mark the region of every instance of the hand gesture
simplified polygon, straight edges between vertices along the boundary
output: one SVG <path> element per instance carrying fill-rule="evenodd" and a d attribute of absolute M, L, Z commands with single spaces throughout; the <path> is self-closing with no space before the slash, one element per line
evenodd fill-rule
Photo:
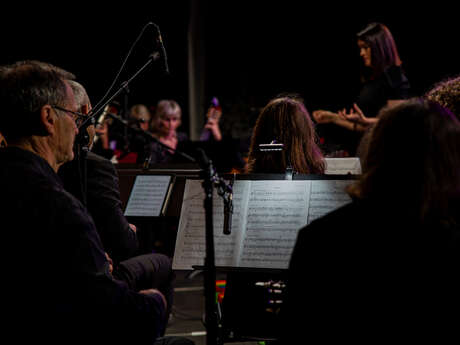
<path fill-rule="evenodd" d="M 375 118 L 367 118 L 362 111 L 355 102 L 352 109 L 351 108 L 348 114 L 345 109 L 342 110 L 338 112 L 338 115 L 343 119 L 352 122 L 360 124 L 366 127 L 376 122 L 378 120 Z"/>
<path fill-rule="evenodd" d="M 206 129 L 210 130 L 213 136 L 216 141 L 220 141 L 222 139 L 222 135 L 220 129 L 218 121 L 219 120 L 211 117 L 210 117 L 204 127 Z"/>
<path fill-rule="evenodd" d="M 322 124 L 333 123 L 338 119 L 338 115 L 335 113 L 330 111 L 324 110 L 317 110 L 312 112 L 312 114 L 315 121 Z"/>

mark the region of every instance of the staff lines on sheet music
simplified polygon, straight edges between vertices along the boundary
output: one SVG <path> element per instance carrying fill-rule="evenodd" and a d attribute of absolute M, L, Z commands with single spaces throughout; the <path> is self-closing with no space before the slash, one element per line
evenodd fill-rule
<path fill-rule="evenodd" d="M 323 210 L 327 212 L 331 211 L 333 209 L 338 208 L 341 206 L 347 204 L 344 202 L 334 202 L 336 203 L 321 204 L 311 205 L 309 209 L 309 212 L 313 212 L 316 210 Z"/>
<path fill-rule="evenodd" d="M 256 197 L 260 197 L 263 198 L 276 196 L 283 197 L 287 200 L 295 199 L 300 198 L 302 199 L 302 193 L 294 192 L 285 193 L 283 192 L 278 192 L 274 193 L 270 191 L 263 193 L 255 193 L 253 192 L 249 193 L 249 198 L 252 199 Z"/>
<path fill-rule="evenodd" d="M 246 252 L 245 255 L 245 260 L 252 258 L 261 257 L 285 257 L 291 254 L 289 250 L 289 252 L 282 252 L 276 251 L 278 252 Z"/>
<path fill-rule="evenodd" d="M 342 196 L 344 193 L 345 192 L 341 189 L 343 188 L 333 188 L 329 189 L 325 189 L 315 190 L 314 189 L 311 191 L 311 195 L 322 195 L 327 194 L 338 195 Z"/>
<path fill-rule="evenodd" d="M 260 207 L 254 207 L 252 206 L 248 207 L 248 212 L 251 212 L 261 210 L 275 212 L 283 211 L 284 212 L 292 212 L 290 213 L 297 212 L 302 212 L 304 209 L 304 207 L 299 207 L 297 204 L 297 207 L 293 206 L 292 206 L 288 208 L 285 206 L 281 206 L 277 205 L 275 206 L 267 206 L 262 208 Z"/>
<path fill-rule="evenodd" d="M 301 202 L 305 202 L 305 199 L 303 198 L 294 198 L 290 199 L 282 198 L 258 198 L 254 197 L 250 199 L 250 202 L 265 202 L 269 204 L 283 203 L 288 202 L 297 203 Z"/>
<path fill-rule="evenodd" d="M 190 242 L 184 245 L 187 246 L 199 244 L 205 244 L 205 239 L 204 241 L 203 236 L 199 237 L 200 236 L 192 236 L 186 235 L 186 237 L 192 240 L 193 240 L 193 242 Z M 214 235 L 214 238 L 217 238 L 222 239 L 223 242 L 221 243 L 217 243 L 215 244 L 216 246 L 221 245 L 230 245 L 235 243 L 235 238 L 227 236 L 226 237 L 222 237 Z M 192 239 L 197 239 L 195 240 Z"/>
<path fill-rule="evenodd" d="M 304 216 L 298 213 L 300 212 L 298 211 L 278 213 L 274 213 L 266 212 L 261 210 L 260 212 L 254 212 L 250 214 L 248 214 L 247 218 L 258 218 L 262 217 L 268 219 L 276 217 L 277 218 L 301 218 Z"/>
<path fill-rule="evenodd" d="M 260 249 L 258 250 L 267 249 L 274 249 L 276 248 L 278 250 L 289 250 L 289 252 L 292 248 L 292 246 L 278 246 L 268 245 L 264 246 L 262 245 L 248 244 L 244 244 L 244 249 Z"/>
<path fill-rule="evenodd" d="M 269 224 L 268 221 L 264 222 L 259 221 L 255 220 L 249 220 L 249 216 L 248 218 L 247 224 L 247 228 L 250 228 L 250 230 L 258 229 L 261 231 L 267 230 L 269 229 L 273 231 L 275 226 L 288 225 L 297 226 L 303 223 L 296 220 L 275 221 L 271 221 Z M 263 227 L 261 228 L 255 228 L 252 226 L 256 226 L 259 225 L 263 225 Z M 281 231 L 284 229 L 280 228 L 278 229 Z"/>
<path fill-rule="evenodd" d="M 249 257 L 244 259 L 243 258 L 242 262 L 261 262 L 263 263 L 267 261 L 267 258 L 265 257 L 263 258 Z M 285 263 L 286 259 L 285 259 L 287 255 L 283 254 L 285 255 L 279 255 L 277 256 L 282 258 L 272 258 L 268 261 L 275 262 Z M 276 256 L 276 253 L 272 253 L 274 254 L 269 256 Z"/>
<path fill-rule="evenodd" d="M 193 248 L 184 247 L 184 248 L 183 252 L 186 253 L 190 252 L 191 253 L 198 253 L 202 250 L 198 250 L 197 252 L 196 248 L 191 247 Z M 219 250 L 219 254 L 229 253 L 233 253 L 233 249 L 228 249 L 222 247 L 222 246 L 216 247 L 218 248 L 222 248 Z M 205 249 L 204 246 L 202 247 L 203 251 Z M 200 247 L 201 249 L 201 246 Z"/>
<path fill-rule="evenodd" d="M 345 201 L 349 202 L 349 198 L 341 197 L 342 198 L 327 197 L 323 197 L 319 198 L 315 197 L 311 197 L 313 198 L 310 198 L 310 202 L 324 202 L 339 203 Z"/>
<path fill-rule="evenodd" d="M 350 201 L 347 195 L 343 196 L 345 186 L 350 181 L 320 180 L 311 181 L 235 181 L 233 200 L 234 212 L 232 217 L 233 223 L 231 237 L 235 240 L 231 242 L 222 234 L 223 214 L 223 201 L 219 198 L 213 199 L 214 231 L 215 244 L 227 242 L 227 246 L 215 247 L 215 257 L 216 263 L 224 263 L 230 266 L 247 267 L 287 268 L 292 250 L 299 230 L 314 219 Z M 175 266 L 179 269 L 202 263 L 204 259 L 205 250 L 204 229 L 205 225 L 204 198 L 204 193 L 199 181 L 187 180 L 186 192 L 184 196 L 181 218 L 180 233 L 179 251 L 175 260 Z M 180 256 L 185 248 L 186 252 L 185 259 Z M 201 246 L 192 243 L 201 241 Z"/>
<path fill-rule="evenodd" d="M 151 200 L 154 202 L 151 202 L 148 206 L 144 201 L 140 200 L 136 201 L 132 201 L 131 204 L 134 208 L 134 205 L 137 209 L 137 207 L 145 209 L 151 209 L 152 207 L 153 206 L 164 203 L 163 202 L 163 200 L 159 200 L 160 199 L 156 200 Z"/>
<path fill-rule="evenodd" d="M 281 238 L 261 238 L 254 236 L 252 236 L 248 235 L 247 238 L 248 239 L 259 242 L 266 242 L 271 241 L 269 242 L 284 243 L 293 243 L 295 240 L 295 238 L 285 238 L 287 237 Z M 294 233 L 294 231 L 296 236 L 297 232 L 297 231 L 293 229 L 291 230 L 287 230 L 290 231 L 292 233 Z"/>

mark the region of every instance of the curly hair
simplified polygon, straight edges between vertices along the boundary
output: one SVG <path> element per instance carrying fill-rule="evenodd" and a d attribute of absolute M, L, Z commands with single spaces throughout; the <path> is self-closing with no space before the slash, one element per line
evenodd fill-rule
<path fill-rule="evenodd" d="M 425 95 L 424 97 L 429 100 L 436 102 L 450 110 L 456 117 L 460 119 L 460 74 L 459 76 L 448 78 L 435 84 Z"/>

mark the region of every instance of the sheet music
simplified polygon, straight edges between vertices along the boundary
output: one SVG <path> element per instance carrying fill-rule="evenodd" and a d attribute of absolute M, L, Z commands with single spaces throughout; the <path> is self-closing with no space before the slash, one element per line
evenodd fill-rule
<path fill-rule="evenodd" d="M 189 270 L 195 265 L 204 265 L 204 259 L 206 254 L 205 237 L 205 226 L 204 191 L 200 180 L 187 180 L 185 187 L 174 256 L 173 265 L 173 269 L 182 269 Z M 213 200 L 213 218 L 215 254 L 215 262 L 216 266 L 236 266 L 237 255 L 235 253 L 243 235 L 242 230 L 243 225 L 241 213 L 247 199 L 248 190 L 247 186 L 251 181 L 238 181 L 233 187 L 233 210 L 231 235 L 223 235 L 223 222 L 224 218 L 223 207 L 223 200 L 214 189 Z"/>
<path fill-rule="evenodd" d="M 307 223 L 307 213 L 309 200 L 308 196 L 310 191 L 310 181 L 282 181 L 272 180 L 270 181 L 252 181 L 251 191 L 249 196 L 246 227 L 246 234 L 243 245 L 239 267 L 254 267 L 286 268 L 296 239 L 298 230 Z"/>
<path fill-rule="evenodd" d="M 308 214 L 308 219 L 307 223 L 309 223 L 315 219 L 320 217 L 350 202 L 351 198 L 346 193 L 344 188 L 352 182 L 349 180 L 316 180 L 311 182 L 312 184 L 310 196 Z"/>
<path fill-rule="evenodd" d="M 125 211 L 125 216 L 160 216 L 161 211 L 171 179 L 171 176 L 167 175 L 137 175 Z"/>
<path fill-rule="evenodd" d="M 214 189 L 213 204 L 215 255 L 215 266 L 247 267 L 252 268 L 287 268 L 299 230 L 314 219 L 347 203 L 351 200 L 345 192 L 345 186 L 352 182 L 348 180 L 275 180 L 256 181 L 238 180 L 234 182 L 232 229 L 230 235 L 223 235 L 223 202 Z M 191 270 L 193 265 L 203 266 L 206 252 L 205 241 L 205 217 L 203 188 L 200 180 L 187 180 L 185 188 L 173 263 L 173 269 L 182 269 Z"/>
<path fill-rule="evenodd" d="M 326 164 L 326 169 L 325 174 L 350 174 L 357 175 L 361 174 L 361 165 L 359 157 L 350 157 L 346 158 L 325 158 Z"/>

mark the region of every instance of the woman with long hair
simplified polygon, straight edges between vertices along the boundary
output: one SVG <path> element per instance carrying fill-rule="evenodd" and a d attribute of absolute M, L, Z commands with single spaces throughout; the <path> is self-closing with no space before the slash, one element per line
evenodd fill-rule
<path fill-rule="evenodd" d="M 343 133 L 344 139 L 349 141 L 347 149 L 351 155 L 355 154 L 356 147 L 363 131 L 376 121 L 377 114 L 384 106 L 396 104 L 401 101 L 410 97 L 410 85 L 402 66 L 402 62 L 393 35 L 387 26 L 381 23 L 374 22 L 369 24 L 356 35 L 358 49 L 362 61 L 360 78 L 362 85 L 360 92 L 352 107 L 348 112 L 344 109 L 336 112 L 325 110 L 313 110 L 313 117 L 318 124 L 333 124 L 345 128 L 348 132 Z"/>
<path fill-rule="evenodd" d="M 302 174 L 320 174 L 324 173 L 325 167 L 325 162 L 321 151 L 317 144 L 318 140 L 313 123 L 307 110 L 301 99 L 295 96 L 281 96 L 270 100 L 260 113 L 253 130 L 250 147 L 248 161 L 248 173 L 285 173 L 287 168 L 290 167 L 297 173 Z M 279 152 L 264 152 L 259 150 L 259 145 L 272 143 L 273 142 L 283 144 L 283 149 Z"/>

